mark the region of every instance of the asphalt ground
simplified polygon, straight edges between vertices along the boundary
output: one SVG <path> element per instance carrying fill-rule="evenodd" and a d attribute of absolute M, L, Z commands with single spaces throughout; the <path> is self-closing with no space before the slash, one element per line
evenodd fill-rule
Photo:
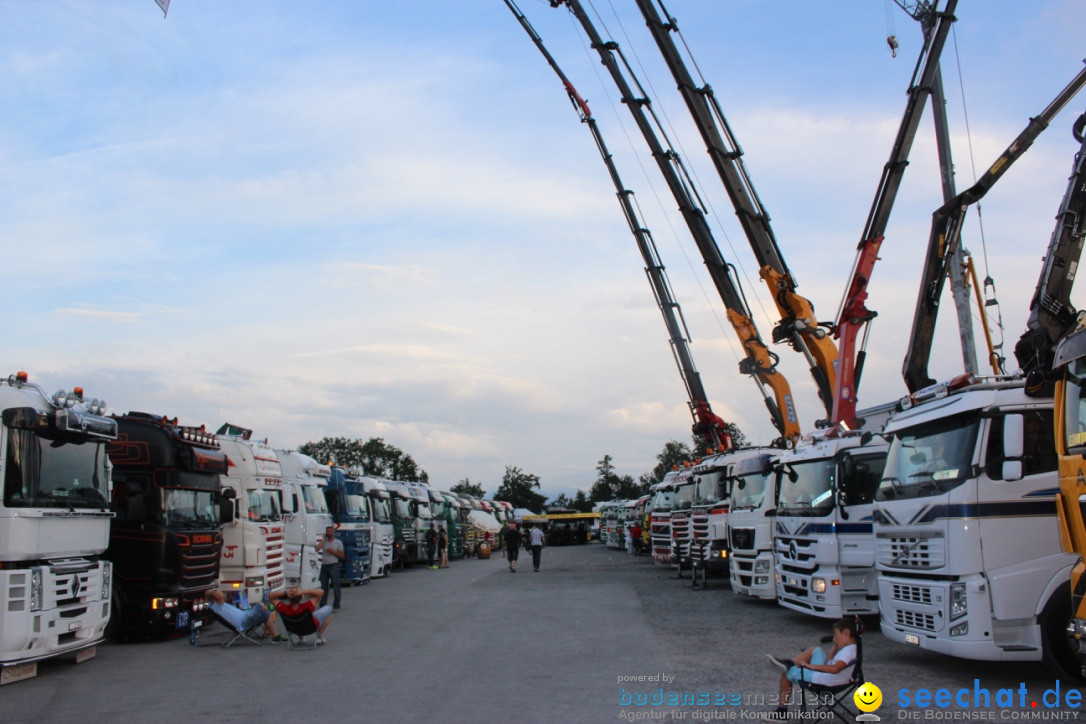
<path fill-rule="evenodd" d="M 62 659 L 41 664 L 37 678 L 0 687 L 0 722 L 143 721 L 234 721 L 517 722 L 706 721 L 758 719 L 775 704 L 778 675 L 764 655 L 790 656 L 830 631 L 828 622 L 786 611 L 772 603 L 738 600 L 722 579 L 710 579 L 709 590 L 693 590 L 671 570 L 595 543 L 585 546 L 545 549 L 540 573 L 532 572 L 530 556 L 522 553 L 516 575 L 498 557 L 453 561 L 449 569 L 412 568 L 343 592 L 343 606 L 327 630 L 327 646 L 290 652 L 285 645 L 219 647 L 223 629 L 211 626 L 195 648 L 185 638 L 156 642 L 103 645 L 95 658 L 78 665 Z M 864 636 L 865 678 L 882 690 L 881 720 L 1073 721 L 1086 718 L 1069 692 L 1083 689 L 1058 681 L 1039 664 L 965 661 L 913 649 L 883 639 L 873 620 Z M 916 706 L 915 694 L 924 688 L 934 697 L 927 707 Z M 948 691 L 950 706 L 938 707 L 935 698 L 940 688 Z M 907 689 L 910 706 L 901 706 L 901 689 Z M 1060 706 L 1050 709 L 1058 687 Z"/>

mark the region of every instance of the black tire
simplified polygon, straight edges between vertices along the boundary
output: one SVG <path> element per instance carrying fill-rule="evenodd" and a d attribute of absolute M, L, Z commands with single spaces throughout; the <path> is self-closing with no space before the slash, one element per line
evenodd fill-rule
<path fill-rule="evenodd" d="M 105 632 L 105 640 L 113 642 L 122 642 L 125 638 L 125 633 L 123 624 L 124 608 L 124 603 L 117 588 L 113 587 L 111 591 L 110 611 L 110 615 Z"/>
<path fill-rule="evenodd" d="M 1082 674 L 1082 665 L 1076 653 L 1074 638 L 1067 630 L 1072 618 L 1070 584 L 1064 584 L 1058 588 L 1046 605 L 1039 620 L 1042 632 L 1043 651 L 1042 662 L 1051 673 L 1066 681 L 1081 683 L 1086 681 Z"/>

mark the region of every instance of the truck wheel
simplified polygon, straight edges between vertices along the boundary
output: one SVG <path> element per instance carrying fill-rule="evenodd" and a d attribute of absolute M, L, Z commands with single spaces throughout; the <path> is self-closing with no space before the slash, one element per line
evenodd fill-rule
<path fill-rule="evenodd" d="M 1042 632 L 1043 646 L 1042 660 L 1046 668 L 1053 674 L 1064 680 L 1080 682 L 1086 680 L 1082 674 L 1082 665 L 1076 654 L 1074 636 L 1067 631 L 1072 618 L 1070 587 L 1068 583 L 1058 588 L 1046 605 L 1039 620 Z"/>
<path fill-rule="evenodd" d="M 119 642 L 124 640 L 124 629 L 123 625 L 124 605 L 121 597 L 116 587 L 113 587 L 111 592 L 110 611 L 110 615 L 105 632 L 105 639 L 108 641 Z"/>

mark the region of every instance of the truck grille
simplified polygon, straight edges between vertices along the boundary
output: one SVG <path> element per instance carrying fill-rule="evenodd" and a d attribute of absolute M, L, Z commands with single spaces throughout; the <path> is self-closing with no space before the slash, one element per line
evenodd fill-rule
<path fill-rule="evenodd" d="M 267 555 L 267 575 L 266 584 L 267 590 L 274 590 L 282 586 L 284 582 L 283 570 L 285 549 L 285 540 L 282 526 L 264 528 L 266 537 Z"/>
<path fill-rule="evenodd" d="M 931 589 L 929 587 L 895 583 L 892 586 L 892 596 L 893 600 L 931 605 L 932 601 Z"/>
<path fill-rule="evenodd" d="M 215 531 L 207 534 L 177 535 L 180 554 L 180 586 L 184 589 L 206 589 L 213 586 L 218 577 L 220 557 L 223 540 L 221 532 Z M 209 541 L 197 543 L 193 541 Z"/>
<path fill-rule="evenodd" d="M 930 631 L 935 631 L 935 620 L 933 615 L 901 609 L 895 610 L 895 620 L 897 624 L 908 627 Z"/>
<path fill-rule="evenodd" d="M 945 566 L 945 539 L 941 536 L 878 536 L 877 541 L 877 554 L 879 563 L 888 567 L 918 569 L 933 569 Z"/>

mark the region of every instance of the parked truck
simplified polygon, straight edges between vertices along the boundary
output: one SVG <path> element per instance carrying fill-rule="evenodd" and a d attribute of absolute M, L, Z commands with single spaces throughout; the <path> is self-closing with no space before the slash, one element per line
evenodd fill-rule
<path fill-rule="evenodd" d="M 372 522 L 371 509 L 359 468 L 348 469 L 338 466 L 333 466 L 329 477 L 326 498 L 337 529 L 336 536 L 344 545 L 344 557 L 341 562 L 341 580 L 349 583 L 366 579 L 373 576 L 373 548 L 370 527 Z"/>
<path fill-rule="evenodd" d="M 777 504 L 773 535 L 777 600 L 784 607 L 823 618 L 837 619 L 848 614 L 868 615 L 878 612 L 878 589 L 875 570 L 875 541 L 872 522 L 872 506 L 886 457 L 887 445 L 880 437 L 871 438 L 858 432 L 842 432 L 835 428 L 810 434 L 795 449 L 783 451 L 776 462 Z M 881 430 L 881 420 L 870 422 L 872 430 Z"/>
<path fill-rule="evenodd" d="M 233 506 L 222 501 L 220 476 L 227 473 L 227 458 L 214 435 L 203 427 L 179 426 L 177 420 L 136 411 L 115 417 L 119 435 L 107 448 L 113 471 L 112 520 L 107 558 L 114 564 L 110 638 L 148 637 L 180 633 L 202 626 L 208 614 L 204 593 L 218 585 L 223 522 L 232 523 Z"/>
<path fill-rule="evenodd" d="M 275 450 L 283 476 L 281 507 L 285 547 L 283 573 L 286 585 L 309 589 L 320 588 L 321 555 L 315 547 L 327 527 L 334 524 L 333 517 L 328 509 L 325 492 L 331 472 L 330 466 L 318 463 L 314 458 L 296 451 Z M 368 566 L 364 566 L 361 577 L 342 579 L 347 583 L 359 583 L 368 579 Z"/>
<path fill-rule="evenodd" d="M 359 475 L 357 479 L 361 484 L 369 512 L 369 521 L 365 524 L 368 534 L 370 553 L 370 577 L 386 577 L 391 572 L 394 556 L 395 529 L 392 522 L 391 497 L 385 485 L 385 479 Z M 361 472 L 352 469 L 352 473 Z"/>
<path fill-rule="evenodd" d="M 1055 502 L 1058 483 L 1051 399 L 1028 397 L 1023 379 L 963 377 L 913 393 L 885 428 L 892 441 L 875 508 L 882 635 L 891 640 L 968 659 L 1045 661 L 1073 674 L 1078 670 L 1065 633 L 1070 616 L 1069 576 L 1076 556 L 1061 549 Z"/>
<path fill-rule="evenodd" d="M 777 477 L 772 464 L 780 450 L 766 448 L 741 449 L 727 474 L 732 478 L 728 532 L 730 565 L 729 576 L 733 592 L 738 596 L 767 600 L 776 599 L 775 564 L 773 545 L 773 533 L 777 502 Z"/>
<path fill-rule="evenodd" d="M 49 395 L 22 371 L 0 380 L 0 458 L 3 468 L 3 496 L 0 508 L 0 635 L 0 684 L 36 676 L 38 661 L 74 652 L 77 662 L 93 657 L 106 629 L 110 615 L 112 564 L 102 556 L 108 547 L 111 513 L 108 509 L 111 472 L 105 445 L 117 436 L 117 421 L 104 416 L 105 404 L 96 399 L 85 399 L 82 387 Z"/>
<path fill-rule="evenodd" d="M 259 602 L 266 602 L 269 593 L 284 586 L 285 531 L 280 506 L 283 485 L 281 465 L 275 453 L 265 441 L 253 440 L 251 430 L 226 423 L 217 432 L 220 446 L 228 458 L 228 473 L 220 477 L 224 493 L 229 497 L 234 508 L 232 522 L 223 528 L 223 545 L 220 568 L 220 588 L 228 598 L 244 607 Z"/>

